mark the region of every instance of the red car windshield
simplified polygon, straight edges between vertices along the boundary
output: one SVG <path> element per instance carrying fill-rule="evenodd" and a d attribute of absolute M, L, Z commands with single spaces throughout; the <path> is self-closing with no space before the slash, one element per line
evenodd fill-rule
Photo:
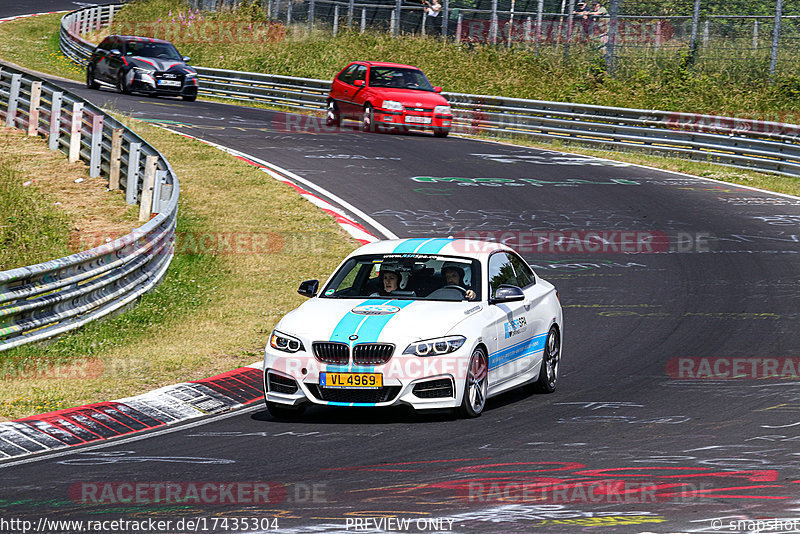
<path fill-rule="evenodd" d="M 395 88 L 428 91 L 432 92 L 433 88 L 430 83 L 421 71 L 416 69 L 412 69 L 391 67 L 377 67 L 373 66 L 370 70 L 369 79 L 369 85 L 372 87 L 378 87 Z"/>

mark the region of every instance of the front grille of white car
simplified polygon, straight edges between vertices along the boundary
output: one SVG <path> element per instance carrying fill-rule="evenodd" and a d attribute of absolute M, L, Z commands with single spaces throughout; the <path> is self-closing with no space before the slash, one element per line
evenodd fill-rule
<path fill-rule="evenodd" d="M 394 351 L 394 345 L 390 344 L 368 343 L 358 344 L 353 347 L 353 363 L 361 365 L 382 365 L 389 361 Z"/>
<path fill-rule="evenodd" d="M 349 362 L 349 347 L 347 344 L 334 342 L 313 342 L 312 349 L 315 358 L 322 363 L 337 365 L 347 365 Z"/>
<path fill-rule="evenodd" d="M 356 403 L 365 403 L 372 404 L 393 401 L 400 392 L 401 386 L 388 386 L 372 389 L 340 389 L 320 387 L 316 384 L 310 383 L 306 383 L 306 385 L 313 396 L 319 400 L 331 402 Z"/>
<path fill-rule="evenodd" d="M 352 350 L 352 355 L 353 363 L 357 365 L 381 365 L 387 363 L 391 358 L 395 348 L 393 344 L 371 343 L 362 343 L 354 346 Z M 314 355 L 317 360 L 323 363 L 335 365 L 346 365 L 350 363 L 350 348 L 346 343 L 332 342 L 313 342 L 312 349 Z"/>

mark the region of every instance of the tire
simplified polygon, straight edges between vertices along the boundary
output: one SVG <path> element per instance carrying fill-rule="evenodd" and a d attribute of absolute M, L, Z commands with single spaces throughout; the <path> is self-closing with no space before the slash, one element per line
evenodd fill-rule
<path fill-rule="evenodd" d="M 548 334 L 545 344 L 545 348 L 541 365 L 538 379 L 533 385 L 533 391 L 541 393 L 551 393 L 555 391 L 558 378 L 558 373 L 561 355 L 561 340 L 558 329 L 552 325 Z"/>
<path fill-rule="evenodd" d="M 376 130 L 374 120 L 374 112 L 372 106 L 369 104 L 365 104 L 364 111 L 362 123 L 362 130 L 366 132 L 375 132 Z"/>
<path fill-rule="evenodd" d="M 458 412 L 462 417 L 469 418 L 479 417 L 482 413 L 486 404 L 488 389 L 488 361 L 485 351 L 480 348 L 476 348 L 473 352 L 467 370 L 467 374 L 462 402 Z"/>
<path fill-rule="evenodd" d="M 94 66 L 90 63 L 87 67 L 86 74 L 87 77 L 86 81 L 86 85 L 88 89 L 96 90 L 99 88 L 99 84 L 95 81 L 94 74 Z"/>
<path fill-rule="evenodd" d="M 305 410 L 305 406 L 290 406 L 266 401 L 265 404 L 271 416 L 276 419 L 293 419 L 302 415 Z"/>
<path fill-rule="evenodd" d="M 189 102 L 193 102 L 196 100 L 197 96 L 198 95 L 183 95 L 182 98 L 183 101 Z"/>
<path fill-rule="evenodd" d="M 433 132 L 435 137 L 439 138 L 443 138 L 447 137 L 450 131 L 449 129 L 435 128 L 434 128 Z"/>
<path fill-rule="evenodd" d="M 121 69 L 117 74 L 117 82 L 116 86 L 119 93 L 124 94 L 130 94 L 130 90 L 125 80 L 125 72 Z"/>
<path fill-rule="evenodd" d="M 341 125 L 341 114 L 335 102 L 332 99 L 328 104 L 326 112 L 326 126 L 329 128 L 339 128 Z"/>

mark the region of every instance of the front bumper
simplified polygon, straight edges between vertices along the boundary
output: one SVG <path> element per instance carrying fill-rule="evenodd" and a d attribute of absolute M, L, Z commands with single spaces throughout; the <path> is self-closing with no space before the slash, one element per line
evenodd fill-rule
<path fill-rule="evenodd" d="M 424 112 L 394 111 L 375 108 L 374 113 L 374 119 L 375 123 L 386 127 L 396 127 L 406 129 L 437 130 L 448 131 L 452 128 L 453 120 L 453 115 L 437 115 L 430 112 Z"/>
<path fill-rule="evenodd" d="M 266 401 L 289 406 L 308 404 L 354 407 L 378 407 L 405 404 L 417 410 L 453 408 L 460 405 L 463 394 L 469 353 L 463 348 L 446 356 L 421 358 L 416 356 L 398 355 L 384 365 L 369 366 L 349 365 L 345 366 L 320 363 L 311 355 L 296 357 L 273 353 L 272 349 L 265 351 L 264 388 Z M 333 388 L 320 386 L 320 376 L 322 372 L 379 373 L 383 376 L 383 386 L 379 388 Z M 467 356 L 459 355 L 461 351 Z"/>
<path fill-rule="evenodd" d="M 131 91 L 159 95 L 184 96 L 192 97 L 197 95 L 198 91 L 198 82 L 196 77 L 181 77 L 170 80 L 161 79 L 162 73 L 151 73 L 134 70 L 131 70 L 128 75 L 128 85 Z"/>

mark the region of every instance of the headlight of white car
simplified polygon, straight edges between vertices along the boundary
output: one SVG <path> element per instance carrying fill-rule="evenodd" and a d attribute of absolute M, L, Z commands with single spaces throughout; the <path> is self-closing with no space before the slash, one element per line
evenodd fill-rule
<path fill-rule="evenodd" d="M 294 353 L 305 349 L 301 341 L 296 338 L 289 336 L 278 331 L 274 330 L 270 338 L 270 346 L 275 349 L 285 352 Z"/>
<path fill-rule="evenodd" d="M 403 111 L 403 106 L 399 101 L 384 100 L 381 107 L 386 110 L 399 111 Z"/>
<path fill-rule="evenodd" d="M 434 356 L 446 354 L 453 352 L 460 348 L 464 343 L 466 338 L 462 336 L 450 336 L 422 341 L 410 344 L 404 351 L 403 354 L 414 354 L 418 356 Z"/>
<path fill-rule="evenodd" d="M 452 115 L 452 111 L 450 106 L 448 105 L 438 105 L 440 106 L 435 106 L 434 110 L 434 114 L 439 114 Z"/>

